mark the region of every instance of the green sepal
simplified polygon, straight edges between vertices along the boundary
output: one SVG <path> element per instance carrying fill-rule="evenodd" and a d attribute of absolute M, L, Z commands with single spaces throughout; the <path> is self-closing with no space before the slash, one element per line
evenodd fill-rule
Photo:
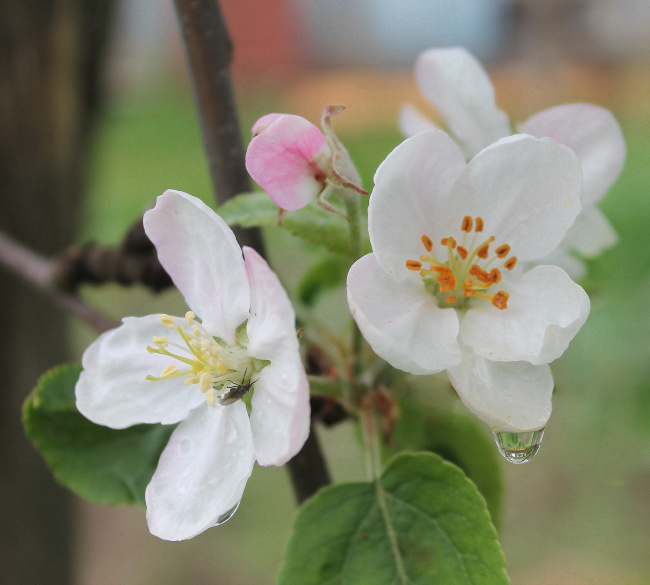
<path fill-rule="evenodd" d="M 247 327 L 248 321 L 246 320 L 237 327 L 235 333 L 235 337 L 238 344 L 244 348 L 248 346 L 249 340 L 247 331 Z"/>
<path fill-rule="evenodd" d="M 432 453 L 405 453 L 394 458 L 376 482 L 339 484 L 325 488 L 308 501 L 299 512 L 285 552 L 284 562 L 279 577 L 279 585 L 428 585 L 432 584 L 457 585 L 507 585 L 509 580 L 505 571 L 505 561 L 484 500 L 472 482 L 455 466 Z"/>
<path fill-rule="evenodd" d="M 113 429 L 95 424 L 80 414 L 75 405 L 75 386 L 82 369 L 80 365 L 63 365 L 48 371 L 40 379 L 36 387 L 27 399 L 23 408 L 23 423 L 28 436 L 36 448 L 43 456 L 58 481 L 89 502 L 113 505 L 124 503 L 144 505 L 144 492 L 155 470 L 161 453 L 174 429 L 175 425 L 138 425 L 123 429 Z"/>

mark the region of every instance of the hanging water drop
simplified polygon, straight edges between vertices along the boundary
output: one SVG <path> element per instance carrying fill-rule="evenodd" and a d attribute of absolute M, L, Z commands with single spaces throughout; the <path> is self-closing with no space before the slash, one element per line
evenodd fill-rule
<path fill-rule="evenodd" d="M 544 428 L 534 431 L 519 433 L 500 431 L 493 432 L 498 449 L 505 459 L 514 464 L 521 464 L 530 461 L 538 451 L 542 441 L 544 432 Z"/>
<path fill-rule="evenodd" d="M 223 514 L 218 517 L 217 522 L 213 526 L 218 526 L 223 524 L 233 517 L 240 504 L 238 501 L 232 508 Z"/>

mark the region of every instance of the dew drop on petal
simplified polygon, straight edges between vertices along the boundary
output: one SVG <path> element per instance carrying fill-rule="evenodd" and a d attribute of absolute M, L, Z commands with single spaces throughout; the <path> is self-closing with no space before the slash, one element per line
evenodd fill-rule
<path fill-rule="evenodd" d="M 231 444 L 235 439 L 237 435 L 235 425 L 230 422 L 224 430 L 224 437 L 226 444 Z"/>
<path fill-rule="evenodd" d="M 217 522 L 213 526 L 218 526 L 223 524 L 233 517 L 239 506 L 241 502 L 237 502 L 232 508 L 223 514 L 218 517 Z"/>
<path fill-rule="evenodd" d="M 519 433 L 500 431 L 493 432 L 498 449 L 505 459 L 514 464 L 522 464 L 528 462 L 535 456 L 538 451 L 542 441 L 544 433 L 544 428 L 534 431 Z"/>

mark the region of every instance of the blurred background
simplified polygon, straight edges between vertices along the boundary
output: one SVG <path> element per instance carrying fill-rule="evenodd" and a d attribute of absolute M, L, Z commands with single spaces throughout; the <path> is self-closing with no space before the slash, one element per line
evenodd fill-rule
<path fill-rule="evenodd" d="M 620 244 L 590 264 L 584 286 L 592 298 L 592 315 L 564 356 L 553 365 L 556 382 L 553 414 L 540 452 L 532 463 L 519 467 L 503 463 L 505 494 L 500 535 L 513 585 L 649 585 L 650 579 L 650 311 L 647 306 L 650 290 L 650 17 L 646 0 L 548 0 L 541 2 L 513 0 L 221 0 L 234 44 L 234 76 L 246 144 L 253 121 L 270 111 L 291 112 L 317 122 L 324 104 L 344 104 L 347 110 L 335 119 L 335 127 L 370 189 L 375 168 L 401 139 L 396 122 L 400 105 L 408 101 L 434 115 L 415 87 L 411 68 L 420 51 L 435 46 L 464 45 L 486 64 L 496 87 L 497 103 L 518 122 L 542 109 L 565 102 L 588 101 L 611 109 L 622 125 L 629 151 L 624 172 L 601 205 L 620 235 Z M 101 82 L 91 97 L 96 112 L 78 155 L 83 162 L 76 216 L 48 249 L 52 254 L 71 242 L 117 243 L 147 205 L 169 187 L 213 201 L 197 118 L 172 4 L 164 0 L 120 0 L 107 4 L 98 67 Z M 286 470 L 256 467 L 237 514 L 229 522 L 186 543 L 166 543 L 148 534 L 143 509 L 94 507 L 75 499 L 70 508 L 74 583 L 80 585 L 273 584 L 296 508 Z M 156 297 L 141 289 L 85 289 L 85 297 L 115 316 L 182 311 L 182 299 L 172 291 Z M 346 424 L 320 433 L 336 481 L 362 480 L 359 449 L 353 429 Z M 271 261 L 290 289 L 295 283 L 286 247 L 296 244 L 273 231 L 268 233 Z M 53 10 L 46 18 L 62 18 L 53 40 L 58 47 L 68 44 L 76 12 Z M 71 321 L 72 359 L 77 360 L 95 333 Z M 4 488 L 28 468 L 10 461 L 1 470 Z M 21 504 L 14 506 L 12 525 L 41 512 Z M 34 351 L 33 337 L 20 338 L 20 355 Z M 342 290 L 331 299 L 344 318 L 346 307 Z M 35 366 L 24 374 L 32 386 L 43 369 Z M 0 547 L 16 547 L 5 528 Z M 22 11 L 17 30 L 37 14 Z M 18 405 L 32 387 L 16 388 Z M 20 441 L 4 430 L 0 436 L 6 444 Z M 66 518 L 53 518 L 50 530 L 56 532 L 58 522 L 68 525 Z M 12 406 L 2 418 L 8 421 L 19 415 Z M 71 79 L 54 67 L 60 85 Z M 2 271 L 2 288 L 15 285 Z M 52 101 L 67 99 L 63 91 L 52 93 Z M 39 482 L 50 482 L 48 472 L 40 470 Z M 43 467 L 36 455 L 33 470 Z M 21 47 L 29 62 L 29 45 Z"/>

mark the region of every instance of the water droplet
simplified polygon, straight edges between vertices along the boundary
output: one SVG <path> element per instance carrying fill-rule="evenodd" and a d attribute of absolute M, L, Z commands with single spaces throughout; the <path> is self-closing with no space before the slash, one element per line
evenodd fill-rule
<path fill-rule="evenodd" d="M 493 433 L 500 452 L 509 462 L 516 464 L 521 464 L 530 461 L 538 451 L 542 441 L 544 432 L 544 428 L 534 431 L 519 433 L 496 431 Z"/>
<path fill-rule="evenodd" d="M 234 515 L 238 508 L 241 502 L 237 502 L 232 508 L 223 514 L 218 517 L 217 522 L 213 526 L 218 526 L 223 524 L 229 520 Z"/>

